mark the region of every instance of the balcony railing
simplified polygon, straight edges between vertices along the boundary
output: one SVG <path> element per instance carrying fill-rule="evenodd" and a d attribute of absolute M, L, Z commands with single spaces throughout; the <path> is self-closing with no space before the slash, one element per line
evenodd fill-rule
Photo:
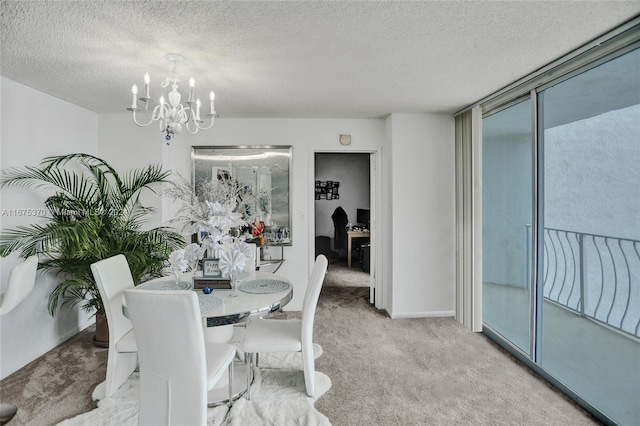
<path fill-rule="evenodd" d="M 636 337 L 640 337 L 640 241 L 624 238 L 576 232 L 551 228 L 544 228 L 543 292 L 546 299 L 586 317 Z M 527 226 L 527 236 L 530 237 L 530 226 Z"/>

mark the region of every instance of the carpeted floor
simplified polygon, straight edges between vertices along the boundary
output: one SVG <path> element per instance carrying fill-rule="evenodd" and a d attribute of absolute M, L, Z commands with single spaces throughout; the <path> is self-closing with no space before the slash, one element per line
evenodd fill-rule
<path fill-rule="evenodd" d="M 104 381 L 106 369 L 107 349 L 94 347 L 92 340 L 96 327 L 90 327 L 8 377 L 0 382 L 0 400 L 4 403 L 11 403 L 18 406 L 18 412 L 9 425 L 53 425 L 65 419 L 95 408 L 96 404 L 91 399 L 91 394 L 98 383 Z"/>
<path fill-rule="evenodd" d="M 368 304 L 368 288 L 327 286 L 322 289 L 315 321 L 314 340 L 324 348 L 324 353 L 316 362 L 316 369 L 330 377 L 333 387 L 316 401 L 315 408 L 327 417 L 333 425 L 588 425 L 599 424 L 593 418 L 482 335 L 470 332 L 451 318 L 436 318 L 392 320 Z M 91 330 L 87 330 L 0 382 L 0 400 L 19 405 L 18 415 L 9 425 L 51 425 L 96 407 L 90 397 L 93 388 L 105 378 L 106 350 L 93 347 L 91 343 Z M 296 317 L 300 313 L 281 313 L 280 317 Z"/>
<path fill-rule="evenodd" d="M 320 298 L 315 323 L 314 340 L 324 348 L 324 354 L 316 361 L 316 368 L 331 377 L 333 386 L 314 406 L 335 425 L 590 425 L 600 423 L 481 334 L 472 333 L 451 318 L 431 318 L 391 320 L 386 314 L 371 307 L 368 301 L 368 289 L 324 287 Z"/>
<path fill-rule="evenodd" d="M 345 257 L 344 259 L 330 259 L 328 269 L 323 283 L 323 287 L 370 287 L 370 274 L 363 271 L 358 261 L 354 258 L 351 268 L 347 268 L 347 261 Z"/>

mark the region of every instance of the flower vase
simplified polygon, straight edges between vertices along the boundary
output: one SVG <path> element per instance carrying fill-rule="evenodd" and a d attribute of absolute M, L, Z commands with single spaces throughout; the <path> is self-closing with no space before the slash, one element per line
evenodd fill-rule
<path fill-rule="evenodd" d="M 174 273 L 175 282 L 176 286 L 179 286 L 180 284 L 182 273 L 183 272 L 179 270 L 175 270 Z"/>

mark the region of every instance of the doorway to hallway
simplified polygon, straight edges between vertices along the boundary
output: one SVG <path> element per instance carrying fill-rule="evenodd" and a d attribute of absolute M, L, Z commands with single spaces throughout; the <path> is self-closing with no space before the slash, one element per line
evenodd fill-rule
<path fill-rule="evenodd" d="M 369 153 L 314 153 L 315 196 L 314 206 L 315 218 L 315 255 L 324 254 L 328 258 L 330 263 L 324 286 L 329 287 L 364 287 L 373 288 L 374 271 L 372 267 L 375 258 L 371 217 L 374 195 L 372 189 L 372 170 L 372 162 L 375 154 Z"/>

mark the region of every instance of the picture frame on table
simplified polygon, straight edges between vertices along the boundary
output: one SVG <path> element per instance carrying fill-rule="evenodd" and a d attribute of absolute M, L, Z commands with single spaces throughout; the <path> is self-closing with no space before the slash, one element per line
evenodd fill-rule
<path fill-rule="evenodd" d="M 202 260 L 202 265 L 203 277 L 212 278 L 222 278 L 222 273 L 219 266 L 219 258 L 206 258 Z"/>

